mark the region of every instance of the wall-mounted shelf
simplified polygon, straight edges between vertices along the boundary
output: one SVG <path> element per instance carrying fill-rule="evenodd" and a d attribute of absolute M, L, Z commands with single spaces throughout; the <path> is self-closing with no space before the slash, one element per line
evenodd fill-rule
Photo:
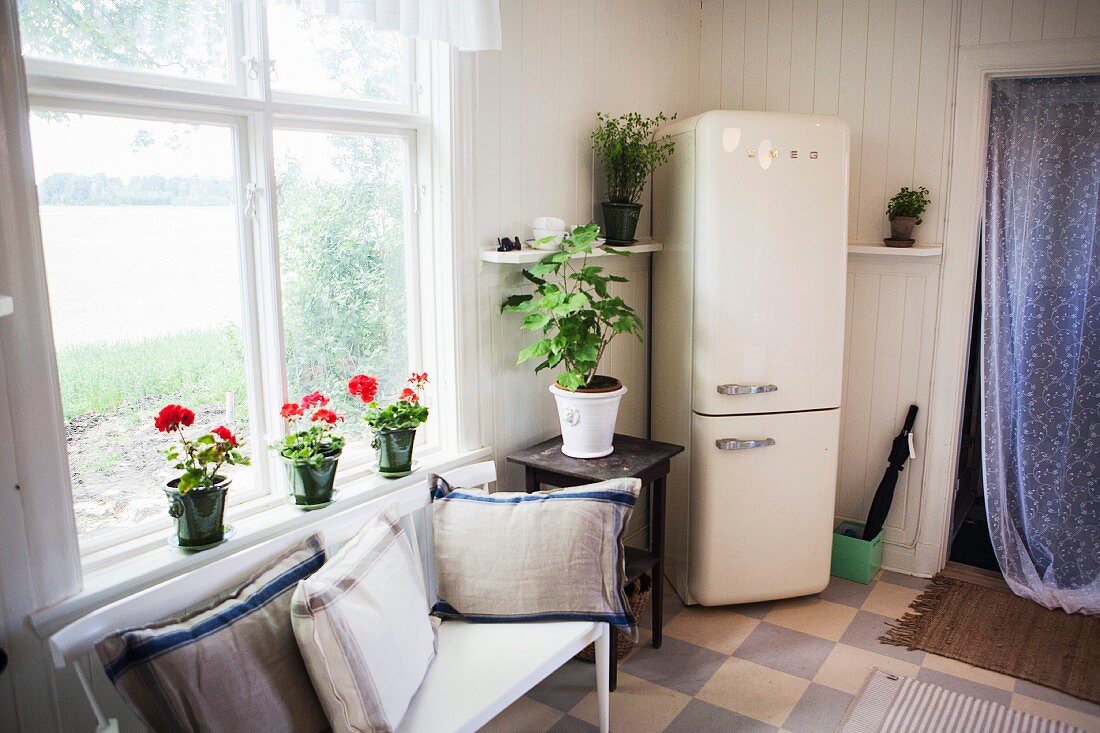
<path fill-rule="evenodd" d="M 14 309 L 13 298 L 10 296 L 0 295 L 0 317 L 10 315 Z"/>
<path fill-rule="evenodd" d="M 942 244 L 917 243 L 907 248 L 899 248 L 887 247 L 883 242 L 848 242 L 848 255 L 867 255 L 885 257 L 897 257 L 916 258 L 939 257 L 942 253 Z"/>
<path fill-rule="evenodd" d="M 482 250 L 479 254 L 480 259 L 485 262 L 500 264 L 528 264 L 537 262 L 553 251 L 529 249 L 525 248 L 517 251 L 501 252 L 493 250 Z M 663 250 L 663 244 L 647 240 L 640 240 L 637 244 L 627 247 L 615 248 L 622 252 L 639 253 L 655 252 Z M 609 256 L 604 247 L 594 250 L 588 257 Z M 572 257 L 575 259 L 584 256 L 579 254 Z"/>

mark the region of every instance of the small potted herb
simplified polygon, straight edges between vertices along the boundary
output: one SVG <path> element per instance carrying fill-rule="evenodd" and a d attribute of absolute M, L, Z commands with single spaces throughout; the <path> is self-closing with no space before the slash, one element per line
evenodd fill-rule
<path fill-rule="evenodd" d="M 616 118 L 597 113 L 598 125 L 591 135 L 593 150 L 605 165 L 607 201 L 602 203 L 604 218 L 604 234 L 609 244 L 633 244 L 642 206 L 638 201 L 650 175 L 671 156 L 675 143 L 667 136 L 654 140 L 654 134 L 662 123 L 676 118 L 675 113 L 668 119 L 662 112 L 650 119 L 637 113 L 629 113 Z"/>
<path fill-rule="evenodd" d="M 166 457 L 182 475 L 168 482 L 164 489 L 169 501 L 169 514 L 176 524 L 176 543 L 183 549 L 203 549 L 221 542 L 224 538 L 227 527 L 223 523 L 226 496 L 231 480 L 218 472 L 225 465 L 248 465 L 250 461 L 241 451 L 242 445 L 227 427 L 220 426 L 192 440 L 185 435 L 183 428 L 192 426 L 196 417 L 193 411 L 180 405 L 171 404 L 164 407 L 154 420 L 155 427 L 161 432 L 178 434 L 180 443 L 165 450 Z"/>
<path fill-rule="evenodd" d="M 642 341 L 642 322 L 634 309 L 608 290 L 612 283 L 626 283 L 627 278 L 605 274 L 603 268 L 589 264 L 588 258 L 599 229 L 593 224 L 575 229 L 562 239 L 556 250 L 522 273 L 534 286 L 533 292 L 511 295 L 502 304 L 502 310 L 525 314 L 521 329 L 540 332 L 542 337 L 518 353 L 517 364 L 533 359 L 540 360 L 534 370 L 562 368 L 550 390 L 556 400 L 563 440 L 562 453 L 574 458 L 595 458 L 613 453 L 613 438 L 620 402 L 628 389 L 616 378 L 598 374 L 599 364 L 611 340 L 621 334 L 632 334 Z M 625 255 L 630 253 L 606 249 L 610 253 Z"/>
<path fill-rule="evenodd" d="M 377 377 L 362 374 L 352 377 L 348 385 L 349 393 L 360 398 L 367 406 L 365 421 L 375 431 L 372 445 L 377 451 L 378 461 L 377 472 L 384 477 L 397 478 L 413 473 L 412 455 L 417 428 L 428 419 L 429 409 L 421 403 L 421 395 L 428 381 L 427 373 L 415 373 L 407 381 L 407 385 L 393 403 L 382 407 L 377 400 L 378 382 Z"/>
<path fill-rule="evenodd" d="M 303 509 L 318 508 L 332 502 L 334 480 L 339 459 L 346 439 L 334 433 L 336 422 L 343 421 L 344 417 L 327 408 L 330 398 L 316 391 L 302 397 L 301 401 L 284 403 L 280 413 L 287 422 L 290 431 L 280 442 L 273 446 L 284 460 L 290 481 L 292 502 Z M 308 421 L 308 428 L 302 425 Z"/>
<path fill-rule="evenodd" d="M 898 193 L 889 201 L 887 211 L 891 226 L 891 237 L 884 241 L 888 246 L 899 247 L 905 247 L 912 246 L 913 240 L 912 233 L 915 226 L 922 223 L 921 215 L 927 208 L 930 203 L 929 192 L 924 186 L 917 189 L 902 187 Z"/>

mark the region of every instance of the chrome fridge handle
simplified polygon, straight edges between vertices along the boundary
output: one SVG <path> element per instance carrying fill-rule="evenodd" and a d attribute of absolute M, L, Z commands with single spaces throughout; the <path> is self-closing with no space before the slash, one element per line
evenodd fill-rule
<path fill-rule="evenodd" d="M 715 441 L 716 447 L 720 450 L 742 450 L 774 446 L 777 442 L 772 438 L 767 438 L 755 440 L 746 440 L 735 438 L 720 438 Z"/>
<path fill-rule="evenodd" d="M 724 395 L 732 395 L 755 394 L 775 392 L 779 389 L 775 384 L 758 385 L 725 384 L 717 385 L 717 393 Z"/>

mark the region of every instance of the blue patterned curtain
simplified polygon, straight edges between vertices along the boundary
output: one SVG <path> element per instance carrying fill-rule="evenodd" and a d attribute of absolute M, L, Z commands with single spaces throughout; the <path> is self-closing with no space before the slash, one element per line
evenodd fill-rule
<path fill-rule="evenodd" d="M 983 332 L 982 395 L 986 505 L 992 541 L 1005 578 L 1014 592 L 1051 608 L 1100 613 L 1100 230 L 1097 223 L 1100 194 L 1100 76 L 997 80 L 993 82 L 987 169 L 986 206 L 983 233 Z"/>

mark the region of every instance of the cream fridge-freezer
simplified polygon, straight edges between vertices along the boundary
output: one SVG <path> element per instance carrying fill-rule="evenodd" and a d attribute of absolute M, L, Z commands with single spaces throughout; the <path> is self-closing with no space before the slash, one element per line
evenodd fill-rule
<path fill-rule="evenodd" d="M 836 478 L 843 354 L 849 136 L 846 123 L 834 117 L 714 110 L 663 129 L 675 142 L 675 152 L 654 178 L 654 233 L 665 249 L 654 257 L 652 342 L 652 437 L 688 446 L 687 460 L 676 461 L 669 480 L 667 558 L 670 580 L 687 602 L 717 605 L 789 597 L 817 592 L 828 583 Z"/>

